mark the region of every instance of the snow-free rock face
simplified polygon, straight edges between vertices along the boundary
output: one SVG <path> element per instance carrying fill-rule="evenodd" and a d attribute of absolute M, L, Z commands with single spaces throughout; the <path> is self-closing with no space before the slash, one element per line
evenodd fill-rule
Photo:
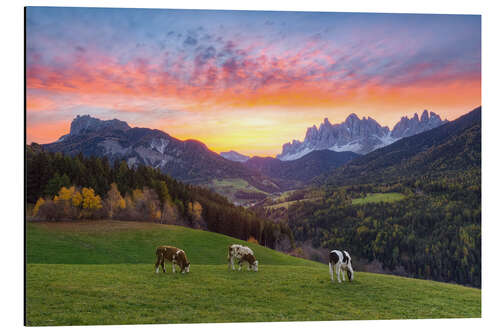
<path fill-rule="evenodd" d="M 327 149 L 339 152 L 344 151 L 351 151 L 360 154 L 365 154 L 394 142 L 401 138 L 411 136 L 436 127 L 446 123 L 439 116 L 432 112 L 429 117 L 428 110 L 424 110 L 420 120 L 417 114 L 411 119 L 403 116 L 391 132 L 387 126 L 382 126 L 375 120 L 369 117 L 360 119 L 356 114 L 350 114 L 345 121 L 339 124 L 331 124 L 326 117 L 318 129 L 315 125 L 307 129 L 304 141 L 294 140 L 290 143 L 283 144 L 282 153 L 275 156 L 279 159 L 284 161 L 297 159 L 313 151 Z"/>
<path fill-rule="evenodd" d="M 79 115 L 72 121 L 69 136 L 84 134 L 86 132 L 97 132 L 103 130 L 120 130 L 125 131 L 131 128 L 126 122 L 115 119 L 111 120 L 102 120 L 94 118 L 89 115 L 79 116 Z"/>
<path fill-rule="evenodd" d="M 239 153 L 233 150 L 231 150 L 227 152 L 221 152 L 220 155 L 226 159 L 237 162 L 241 162 L 243 163 L 250 159 L 250 157 Z"/>

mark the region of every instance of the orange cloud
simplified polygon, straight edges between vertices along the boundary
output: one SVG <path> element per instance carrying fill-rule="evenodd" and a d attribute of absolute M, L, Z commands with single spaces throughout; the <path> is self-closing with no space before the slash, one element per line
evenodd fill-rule
<path fill-rule="evenodd" d="M 341 68 L 330 70 L 336 61 L 333 54 L 325 54 L 318 48 L 311 51 L 305 48 L 294 53 L 286 53 L 280 58 L 269 57 L 265 53 L 238 61 L 228 61 L 219 67 L 212 58 L 190 71 L 185 70 L 194 66 L 180 57 L 165 71 L 161 65 L 139 59 L 122 64 L 113 58 L 93 55 L 93 62 L 81 59 L 60 68 L 35 64 L 27 68 L 27 113 L 48 110 L 61 110 L 83 105 L 90 111 L 94 108 L 104 108 L 127 114 L 149 114 L 154 111 L 175 110 L 177 115 L 156 115 L 154 119 L 140 118 L 140 125 L 161 129 L 182 139 L 193 138 L 200 140 L 216 151 L 233 149 L 250 154 L 274 155 L 280 151 L 282 144 L 293 139 L 302 139 L 307 127 L 320 122 L 327 116 L 333 122 L 342 122 L 349 113 L 354 112 L 361 116 L 371 116 L 382 124 L 392 126 L 403 115 L 421 111 L 426 108 L 452 120 L 481 103 L 481 84 L 479 75 L 466 72 L 456 76 L 451 65 L 429 76 L 419 74 L 430 69 L 426 63 L 408 67 L 407 82 L 399 84 L 381 76 L 365 76 Z M 28 122 L 28 137 L 35 141 L 49 142 L 68 132 L 69 122 L 34 126 Z M 259 118 L 272 122 L 273 126 L 257 125 Z"/>
<path fill-rule="evenodd" d="M 39 96 L 31 94 L 27 94 L 26 104 L 26 108 L 30 111 L 34 111 L 47 110 L 54 108 L 57 104 L 51 98 L 44 96 Z"/>

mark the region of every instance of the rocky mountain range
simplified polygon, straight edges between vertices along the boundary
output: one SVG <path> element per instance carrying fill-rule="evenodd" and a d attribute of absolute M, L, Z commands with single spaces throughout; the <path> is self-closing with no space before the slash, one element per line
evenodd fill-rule
<path fill-rule="evenodd" d="M 70 133 L 63 136 L 56 142 L 43 145 L 43 150 L 74 155 L 81 153 L 86 156 L 106 157 L 112 160 L 124 160 L 131 166 L 145 165 L 154 167 L 179 180 L 194 184 L 202 184 L 218 178 L 240 178 L 245 180 L 254 187 L 267 192 L 272 192 L 278 190 L 278 186 L 260 173 L 252 170 L 239 163 L 228 160 L 207 148 L 205 144 L 195 140 L 179 140 L 162 131 L 146 128 L 131 127 L 125 122 L 115 119 L 104 121 L 87 115 L 76 117 L 71 124 Z"/>
<path fill-rule="evenodd" d="M 386 126 L 381 126 L 377 121 L 370 117 L 361 119 L 354 113 L 349 115 L 344 122 L 337 124 L 331 124 L 327 117 L 319 127 L 314 126 L 307 129 L 304 141 L 294 140 L 290 143 L 285 143 L 282 148 L 282 153 L 275 156 L 279 159 L 284 161 L 295 160 L 313 151 L 317 150 L 350 151 L 360 154 L 366 154 L 377 149 L 388 145 L 402 138 L 418 134 L 444 124 L 448 120 L 441 120 L 441 117 L 433 112 L 429 112 L 424 110 L 420 118 L 416 112 L 411 119 L 405 116 L 395 125 L 392 131 Z"/>
<path fill-rule="evenodd" d="M 475 168 L 480 170 L 481 164 L 481 106 L 466 114 L 441 126 L 432 129 L 412 136 L 405 137 L 392 144 L 355 159 L 334 170 L 331 174 L 318 177 L 317 181 L 323 184 L 338 185 L 364 183 L 388 182 L 405 177 L 412 177 L 431 173 L 435 178 L 437 174 L 456 173 Z"/>
<path fill-rule="evenodd" d="M 126 122 L 115 119 L 111 120 L 102 120 L 87 115 L 77 117 L 71 122 L 70 132 L 53 143 L 41 145 L 44 150 L 50 152 L 60 152 L 73 156 L 81 153 L 85 156 L 105 157 L 112 161 L 125 161 L 130 166 L 137 166 L 144 165 L 153 167 L 181 181 L 192 184 L 203 184 L 210 185 L 215 179 L 223 180 L 243 179 L 258 190 L 263 192 L 270 193 L 301 187 L 322 173 L 329 172 L 355 158 L 360 155 L 350 152 L 337 152 L 329 150 L 317 151 L 312 152 L 294 161 L 283 161 L 274 158 L 250 157 L 231 151 L 219 155 L 209 149 L 201 142 L 194 140 L 179 140 L 162 131 L 147 128 L 131 127 Z"/>
<path fill-rule="evenodd" d="M 243 179 L 258 190 L 270 193 L 281 191 L 302 186 L 321 174 L 330 172 L 358 157 L 358 153 L 365 153 L 387 145 L 400 139 L 431 129 L 444 123 L 438 115 L 424 111 L 419 119 L 417 114 L 410 119 L 404 116 L 391 132 L 388 127 L 382 127 L 371 117 L 359 119 L 354 113 L 347 117 L 346 121 L 340 124 L 331 124 L 326 118 L 319 128 L 315 126 L 308 129 L 304 142 L 295 141 L 284 145 L 283 153 L 274 158 L 249 157 L 233 151 L 218 154 L 210 150 L 201 142 L 194 140 L 179 140 L 162 131 L 148 128 L 131 127 L 126 122 L 115 119 L 111 120 L 101 120 L 88 115 L 76 117 L 71 123 L 70 132 L 53 143 L 42 145 L 44 150 L 74 155 L 81 153 L 86 156 L 106 157 L 111 160 L 125 160 L 129 166 L 149 165 L 181 181 L 193 184 L 209 184 L 215 179 Z"/>

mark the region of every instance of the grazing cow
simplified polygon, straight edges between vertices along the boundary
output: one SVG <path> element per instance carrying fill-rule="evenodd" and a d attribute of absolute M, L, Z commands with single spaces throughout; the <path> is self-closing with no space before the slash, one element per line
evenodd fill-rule
<path fill-rule="evenodd" d="M 234 260 L 238 258 L 239 270 L 241 270 L 242 266 L 242 262 L 247 262 L 248 266 L 247 270 L 250 270 L 250 268 L 256 272 L 258 271 L 258 262 L 255 257 L 253 251 L 248 247 L 237 244 L 233 244 L 228 247 L 228 268 L 235 269 L 234 264 Z"/>
<path fill-rule="evenodd" d="M 171 246 L 159 246 L 156 251 L 156 257 L 157 259 L 155 265 L 156 273 L 159 273 L 159 268 L 160 264 L 165 273 L 165 267 L 164 263 L 166 259 L 167 260 L 172 262 L 172 269 L 175 274 L 175 263 L 180 267 L 182 273 L 189 273 L 190 264 L 184 251 L 175 247 Z"/>
<path fill-rule="evenodd" d="M 347 271 L 349 281 L 352 281 L 354 277 L 354 273 L 353 271 L 351 258 L 348 252 L 346 251 L 332 250 L 329 255 L 329 269 L 332 282 L 334 281 L 334 268 L 337 275 L 338 282 L 341 283 L 340 276 L 340 272 L 342 272 L 343 281 L 345 281 L 344 271 Z"/>

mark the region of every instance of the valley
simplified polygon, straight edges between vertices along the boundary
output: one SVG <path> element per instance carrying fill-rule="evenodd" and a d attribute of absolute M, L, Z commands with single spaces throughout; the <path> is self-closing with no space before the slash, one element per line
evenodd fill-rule
<path fill-rule="evenodd" d="M 412 122 L 413 130 L 419 132 L 418 125 L 430 119 L 424 112 L 421 120 L 404 120 L 393 131 L 402 137 L 393 143 L 363 155 L 329 150 L 315 150 L 295 160 L 281 160 L 277 158 L 244 157 L 242 162 L 231 161 L 210 151 L 202 143 L 174 141 L 175 145 L 184 145 L 183 152 L 167 149 L 168 144 L 154 147 L 154 151 L 168 157 L 173 154 L 185 163 L 193 163 L 192 168 L 156 169 L 166 173 L 178 175 L 179 179 L 194 185 L 192 189 L 199 193 L 186 199 L 180 191 L 176 207 L 181 211 L 195 200 L 201 204 L 202 217 L 210 230 L 245 239 L 254 234 L 260 243 L 265 233 L 266 244 L 274 246 L 287 253 L 295 253 L 308 259 L 323 260 L 328 248 L 349 248 L 360 261 L 364 270 L 373 270 L 373 262 L 379 271 L 410 277 L 426 278 L 480 287 L 480 217 L 481 107 L 455 120 L 405 138 L 402 126 Z M 68 147 L 92 147 L 89 142 L 113 132 L 101 128 L 118 127 L 114 135 L 130 137 L 130 151 L 140 151 L 148 137 L 164 134 L 146 129 L 126 129 L 123 123 L 101 121 L 94 118 L 81 117 L 72 125 L 73 135 L 54 145 L 44 145 L 41 149 L 53 150 Z M 234 204 L 253 214 L 250 220 L 240 225 L 229 212 L 221 225 L 217 216 L 221 198 L 227 199 L 224 210 L 237 212 L 238 216 L 246 216 L 245 210 L 229 207 Z M 280 231 L 281 235 L 273 236 L 273 228 L 252 232 L 246 224 L 257 225 L 259 219 Z M 94 129 L 79 130 L 81 119 L 95 123 Z M 420 252 L 432 255 L 429 260 L 417 257 Z M 206 199 L 212 191 L 221 197 Z M 181 219 L 191 221 L 190 212 Z M 137 168 L 137 164 L 130 164 L 130 170 Z M 460 258 L 468 253 L 467 261 Z M 199 186 L 207 190 L 194 190 Z M 233 151 L 232 156 L 242 157 Z"/>

